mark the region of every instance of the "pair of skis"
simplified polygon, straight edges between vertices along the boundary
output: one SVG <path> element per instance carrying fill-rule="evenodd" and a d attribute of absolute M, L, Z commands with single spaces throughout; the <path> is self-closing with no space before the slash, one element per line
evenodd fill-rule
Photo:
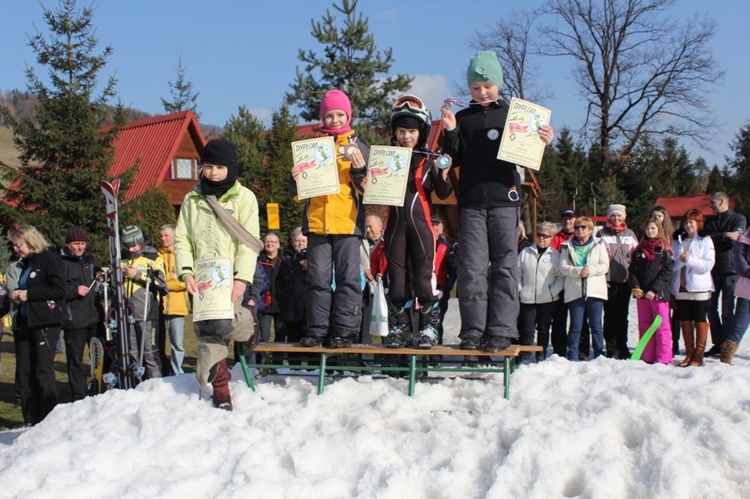
<path fill-rule="evenodd" d="M 129 326 L 124 294 L 118 211 L 118 196 L 121 183 L 118 178 L 110 182 L 101 180 L 99 184 L 105 196 L 107 216 L 111 271 L 105 273 L 109 278 L 111 297 L 107 304 L 106 328 L 107 332 L 107 345 L 99 338 L 91 338 L 90 347 L 92 380 L 89 386 L 89 394 L 101 393 L 112 388 L 130 389 L 138 384 L 142 370 L 130 354 Z M 105 360 L 110 356 L 108 369 L 105 373 Z"/>

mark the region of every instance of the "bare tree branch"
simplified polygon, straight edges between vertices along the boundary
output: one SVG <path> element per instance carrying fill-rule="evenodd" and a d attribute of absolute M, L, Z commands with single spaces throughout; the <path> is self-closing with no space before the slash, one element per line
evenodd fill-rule
<path fill-rule="evenodd" d="M 691 138 L 703 147 L 718 123 L 709 111 L 706 97 L 725 75 L 711 55 L 710 43 L 716 31 L 716 23 L 711 19 L 694 17 L 681 25 L 668 19 L 668 11 L 674 0 L 550 0 L 543 12 L 553 17 L 553 23 L 542 28 L 542 55 L 572 58 L 575 62 L 573 77 L 587 103 L 586 125 L 595 136 L 606 158 L 612 147 L 619 146 L 623 154 L 630 154 L 643 134 Z"/>
<path fill-rule="evenodd" d="M 477 50 L 492 50 L 496 52 L 503 69 L 504 87 L 500 93 L 506 98 L 517 97 L 538 102 L 542 102 L 552 97 L 552 93 L 549 89 L 538 87 L 536 67 L 530 64 L 529 55 L 534 51 L 532 46 L 533 24 L 536 17 L 534 13 L 523 11 L 513 12 L 506 18 L 502 19 L 487 27 L 486 31 L 476 31 L 469 42 L 469 46 Z"/>

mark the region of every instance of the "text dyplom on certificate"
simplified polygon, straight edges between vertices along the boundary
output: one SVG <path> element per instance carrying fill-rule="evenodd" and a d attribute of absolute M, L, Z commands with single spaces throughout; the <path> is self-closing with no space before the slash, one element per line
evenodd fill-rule
<path fill-rule="evenodd" d="M 232 301 L 233 278 L 232 261 L 230 257 L 218 257 L 195 261 L 195 279 L 198 289 L 193 298 L 193 321 L 200 321 L 218 319 L 234 319 L 234 307 Z"/>
<path fill-rule="evenodd" d="M 319 196 L 339 193 L 340 189 L 336 159 L 334 138 L 329 136 L 325 137 L 296 141 L 291 143 L 294 167 L 299 167 L 300 173 L 297 179 L 297 191 L 299 199 L 304 199 Z"/>
<path fill-rule="evenodd" d="M 506 161 L 535 170 L 539 170 L 545 147 L 545 142 L 539 138 L 538 132 L 541 125 L 550 125 L 551 111 L 534 103 L 516 98 L 512 98 L 507 118 L 503 132 L 497 158 Z"/>
<path fill-rule="evenodd" d="M 404 147 L 371 146 L 368 164 L 368 179 L 363 200 L 364 204 L 372 204 L 396 206 L 403 206 L 404 201 L 412 150 Z"/>

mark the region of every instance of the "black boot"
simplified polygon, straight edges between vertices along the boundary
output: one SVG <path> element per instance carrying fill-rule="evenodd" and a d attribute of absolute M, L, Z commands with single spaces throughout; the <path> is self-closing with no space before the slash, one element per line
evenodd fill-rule
<path fill-rule="evenodd" d="M 391 348 L 402 348 L 411 342 L 412 330 L 411 331 L 410 308 L 411 301 L 404 304 L 393 303 L 389 310 L 389 322 L 391 326 L 388 336 L 386 336 L 384 342 L 386 347 Z"/>
<path fill-rule="evenodd" d="M 440 323 L 440 309 L 439 302 L 437 301 L 427 304 L 421 304 L 419 318 L 419 331 L 417 341 L 417 348 L 422 349 L 429 349 L 436 345 L 438 341 L 438 327 Z"/>

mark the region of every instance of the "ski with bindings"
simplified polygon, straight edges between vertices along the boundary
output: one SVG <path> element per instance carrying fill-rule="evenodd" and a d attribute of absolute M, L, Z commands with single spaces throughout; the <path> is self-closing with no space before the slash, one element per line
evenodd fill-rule
<path fill-rule="evenodd" d="M 109 328 L 115 341 L 116 351 L 116 360 L 113 371 L 107 375 L 103 375 L 101 391 L 111 388 L 119 388 L 128 389 L 137 386 L 137 381 L 134 370 L 135 366 L 130 353 L 128 317 L 124 295 L 119 227 L 118 208 L 118 196 L 121 183 L 119 178 L 110 182 L 101 180 L 99 184 L 105 196 L 107 214 L 111 273 L 110 271 L 111 308 L 108 314 Z"/>
<path fill-rule="evenodd" d="M 95 395 L 103 392 L 103 384 L 102 379 L 104 364 L 105 351 L 103 341 L 97 337 L 93 337 L 90 341 L 89 347 L 91 366 L 91 378 L 87 387 L 87 393 L 90 395 Z"/>

